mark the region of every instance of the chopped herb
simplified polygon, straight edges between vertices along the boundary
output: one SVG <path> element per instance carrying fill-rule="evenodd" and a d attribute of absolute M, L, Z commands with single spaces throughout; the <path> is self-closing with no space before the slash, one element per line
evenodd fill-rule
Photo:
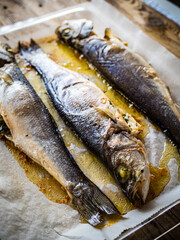
<path fill-rule="evenodd" d="M 126 122 L 127 124 L 129 121 L 129 119 L 125 118 L 124 119 Z"/>
<path fill-rule="evenodd" d="M 103 90 L 104 93 L 108 92 L 104 90 Z"/>
<path fill-rule="evenodd" d="M 111 101 L 109 100 L 110 105 L 113 105 Z"/>
<path fill-rule="evenodd" d="M 136 178 L 134 173 L 132 176 L 132 181 L 135 182 L 136 182 Z"/>
<path fill-rule="evenodd" d="M 137 127 L 137 122 L 136 125 Z"/>
<path fill-rule="evenodd" d="M 129 120 L 128 118 L 130 117 L 125 115 L 127 114 L 122 114 L 122 116 L 126 122 L 127 124 Z"/>

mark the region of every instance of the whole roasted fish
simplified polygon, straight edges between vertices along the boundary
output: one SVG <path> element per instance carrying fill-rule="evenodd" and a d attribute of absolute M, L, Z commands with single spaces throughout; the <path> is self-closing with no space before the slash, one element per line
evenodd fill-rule
<path fill-rule="evenodd" d="M 95 226 L 103 221 L 102 212 L 109 214 L 119 213 L 114 206 L 104 194 L 89 180 L 85 176 L 79 168 L 71 155 L 67 149 L 58 131 L 54 121 L 42 101 L 14 62 L 6 65 L 0 69 L 0 113 L 7 126 L 10 131 L 6 137 L 10 140 L 21 150 L 33 160 L 42 166 L 58 181 L 62 184 L 80 213 L 89 223 Z"/>
<path fill-rule="evenodd" d="M 129 122 L 131 122 L 131 129 L 123 118 L 124 113 L 123 113 L 113 105 L 103 92 L 92 83 L 77 73 L 60 66 L 50 59 L 34 41 L 31 41 L 30 48 L 22 44 L 19 45 L 20 51 L 23 56 L 31 65 L 35 67 L 42 76 L 48 91 L 56 107 L 60 114 L 65 120 L 76 132 L 79 136 L 87 145 L 87 146 L 101 158 L 125 193 L 131 201 L 139 199 L 145 201 L 148 192 L 150 179 L 149 168 L 149 164 L 146 156 L 146 152 L 144 146 L 140 140 L 132 135 L 135 134 L 139 131 L 139 127 L 133 118 L 129 117 Z"/>
<path fill-rule="evenodd" d="M 14 56 L 10 47 L 8 44 L 5 44 L 0 42 L 0 67 L 1 67 L 6 63 L 10 63 L 14 61 Z"/>
<path fill-rule="evenodd" d="M 154 69 L 140 56 L 138 54 L 134 53 L 118 38 L 111 33 L 110 29 L 106 29 L 104 39 L 100 38 L 92 32 L 93 25 L 92 22 L 85 19 L 80 19 L 78 20 L 73 20 L 65 21 L 57 28 L 56 32 L 60 39 L 61 39 L 82 52 L 87 59 L 100 71 L 107 80 L 114 84 L 116 88 L 120 90 L 125 96 L 133 102 L 154 121 L 167 133 L 176 144 L 180 147 L 180 115 L 170 95 L 170 93 L 167 87 L 158 76 Z"/>
<path fill-rule="evenodd" d="M 6 63 L 10 63 L 14 61 L 14 55 L 11 50 L 10 46 L 7 44 L 0 42 L 0 67 L 3 67 Z M 0 138 L 3 137 L 4 134 L 9 134 L 9 130 L 3 119 L 1 115 L 0 116 Z"/>

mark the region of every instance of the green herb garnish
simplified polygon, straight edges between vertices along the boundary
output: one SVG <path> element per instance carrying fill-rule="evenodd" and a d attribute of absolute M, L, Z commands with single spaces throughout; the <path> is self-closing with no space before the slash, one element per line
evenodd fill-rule
<path fill-rule="evenodd" d="M 136 178 L 134 173 L 132 176 L 132 181 L 135 182 L 136 182 Z"/>
<path fill-rule="evenodd" d="M 113 105 L 111 101 L 109 100 L 110 105 Z"/>

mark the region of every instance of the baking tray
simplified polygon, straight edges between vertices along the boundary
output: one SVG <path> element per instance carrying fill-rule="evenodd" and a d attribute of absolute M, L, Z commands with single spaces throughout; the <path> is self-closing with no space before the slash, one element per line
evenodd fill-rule
<path fill-rule="evenodd" d="M 104 30 L 106 27 L 110 27 L 116 35 L 120 36 L 125 41 L 127 41 L 130 47 L 144 57 L 148 62 L 154 66 L 159 75 L 166 83 L 170 88 L 173 97 L 179 105 L 180 103 L 180 97 L 177 90 L 180 86 L 178 80 L 180 65 L 177 58 L 166 49 L 159 44 L 148 37 L 135 25 L 109 4 L 103 1 L 94 1 L 81 4 L 54 12 L 38 17 L 29 19 L 25 21 L 18 22 L 12 25 L 4 26 L 0 28 L 0 40 L 9 43 L 12 47 L 16 46 L 18 41 L 23 40 L 28 41 L 32 38 L 36 39 L 45 37 L 54 34 L 54 30 L 63 19 L 75 19 L 84 18 L 91 19 L 94 24 L 94 29 L 97 34 L 103 36 Z M 162 200 L 164 196 L 160 196 L 144 206 L 141 210 L 135 210 L 128 213 L 124 220 L 121 220 L 116 224 L 101 230 L 94 228 L 87 224 L 81 224 L 76 226 L 72 229 L 66 230 L 66 234 L 61 234 L 57 239 L 104 239 L 119 239 L 123 238 L 142 226 L 147 222 L 151 220 L 168 209 L 179 201 L 180 191 L 179 185 L 170 190 L 169 196 L 163 201 Z M 178 75 L 170 79 L 171 75 Z M 156 53 L 160 54 L 160 59 Z M 49 235 L 47 239 L 52 239 Z M 125 229 L 126 233 L 122 233 Z"/>

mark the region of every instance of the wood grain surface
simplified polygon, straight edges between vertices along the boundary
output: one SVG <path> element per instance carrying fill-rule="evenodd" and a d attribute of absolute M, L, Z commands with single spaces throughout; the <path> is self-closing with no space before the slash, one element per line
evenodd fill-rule
<path fill-rule="evenodd" d="M 59 10 L 63 8 L 87 1 L 88 0 L 0 0 L 0 26 L 6 25 L 14 23 L 18 21 L 20 21 L 33 17 L 43 15 L 47 13 Z"/>
<path fill-rule="evenodd" d="M 178 57 L 180 57 L 180 26 L 169 19 L 165 16 L 148 6 L 140 0 L 105 0 L 114 6 L 118 9 L 131 20 L 135 23 L 149 36 L 161 44 Z M 79 3 L 86 2 L 86 0 L 23 0 L 0 0 L 0 26 L 11 24 L 15 22 L 24 20 L 33 17 L 41 15 L 64 8 L 65 7 L 71 6 Z M 175 1 L 177 6 L 179 1 Z"/>
<path fill-rule="evenodd" d="M 147 6 L 139 0 L 106 0 L 113 5 L 123 13 L 130 19 L 137 24 L 138 24 L 143 31 L 152 38 L 154 39 L 164 46 L 177 56 L 180 57 L 180 28 L 177 24 L 173 22 L 154 10 Z M 59 10 L 65 7 L 71 6 L 79 3 L 86 2 L 86 0 L 18 0 L 0 0 L 0 27 L 6 25 L 10 24 L 27 19 L 33 17 L 42 15 L 51 12 Z M 120 236 L 116 239 L 124 239 L 128 240 L 133 239 L 137 240 L 166 239 L 180 239 L 180 203 L 173 208 L 154 220 L 148 223 L 138 230 L 127 237 Z"/>
<path fill-rule="evenodd" d="M 151 239 L 160 240 L 165 240 L 172 239 L 176 240 L 180 239 L 180 203 L 175 206 L 153 220 L 149 222 L 143 227 L 139 228 L 139 229 L 128 236 L 124 237 L 123 238 L 123 234 L 118 238 L 116 240 L 120 239 L 131 240 L 153 240 Z"/>
<path fill-rule="evenodd" d="M 175 55 L 180 58 L 180 26 L 176 23 L 169 19 L 165 16 L 159 12 L 150 7 L 140 0 L 107 0 L 107 3 L 108 2 L 117 8 L 121 12 L 136 24 L 149 36 L 153 39 L 155 40 L 165 47 Z"/>

